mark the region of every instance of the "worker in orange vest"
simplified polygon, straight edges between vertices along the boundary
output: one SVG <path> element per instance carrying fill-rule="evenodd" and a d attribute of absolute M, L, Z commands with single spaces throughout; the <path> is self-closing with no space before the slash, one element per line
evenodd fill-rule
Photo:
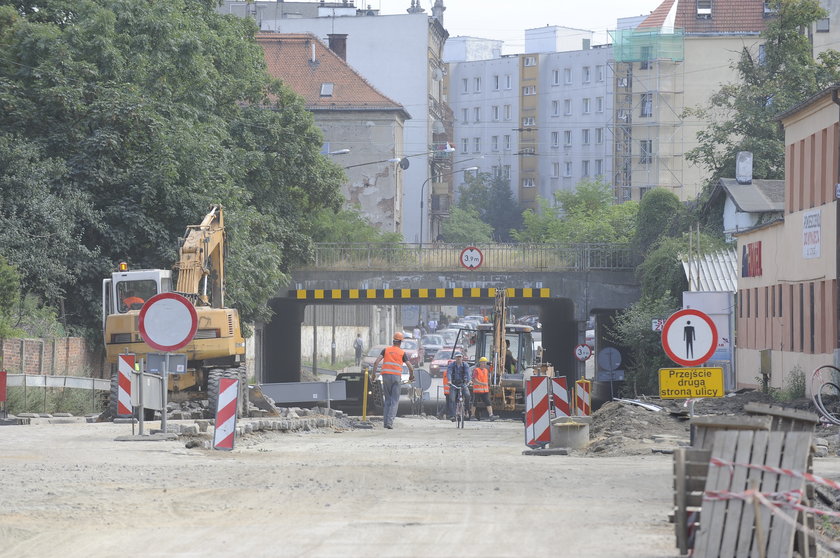
<path fill-rule="evenodd" d="M 382 362 L 381 373 L 383 387 L 384 401 L 383 421 L 385 429 L 392 429 L 399 402 L 402 373 L 402 365 L 406 365 L 409 371 L 409 381 L 414 382 L 414 370 L 405 351 L 400 347 L 404 336 L 401 332 L 396 332 L 393 337 L 393 345 L 384 348 L 373 364 L 373 378 L 375 379 L 378 365 Z"/>
<path fill-rule="evenodd" d="M 472 416 L 471 420 L 479 420 L 476 411 L 476 400 L 481 400 L 485 405 L 488 415 L 488 419 L 493 420 L 499 417 L 493 414 L 493 410 L 489 395 L 489 379 L 488 358 L 481 356 L 478 362 L 472 373 L 473 393 L 471 414 Z"/>
<path fill-rule="evenodd" d="M 446 417 L 452 421 L 454 421 L 454 416 L 451 415 L 450 410 L 450 405 L 449 401 L 450 397 L 450 389 L 448 379 L 447 369 L 445 367 L 443 370 L 442 382 L 443 380 L 443 391 L 445 399 L 445 411 Z"/>

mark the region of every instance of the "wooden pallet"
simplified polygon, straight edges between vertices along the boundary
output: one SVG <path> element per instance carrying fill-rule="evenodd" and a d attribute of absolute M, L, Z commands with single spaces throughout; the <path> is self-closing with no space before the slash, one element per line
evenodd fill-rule
<path fill-rule="evenodd" d="M 677 545 L 682 555 L 688 554 L 688 551 L 694 547 L 694 539 L 699 523 L 703 492 L 707 476 L 711 453 L 710 449 L 680 447 L 675 450 L 674 457 L 674 512 L 673 516 Z"/>
<path fill-rule="evenodd" d="M 704 558 L 766 557 L 773 558 L 792 557 L 796 530 L 786 522 L 775 516 L 767 509 L 739 499 L 719 500 L 708 500 L 703 501 L 703 511 L 693 555 Z M 802 432 L 724 431 L 716 433 L 711 455 L 726 462 L 758 464 L 801 471 L 806 471 L 811 444 L 811 433 Z M 737 467 L 710 467 L 704 491 L 724 491 L 742 493 L 749 489 L 755 489 L 763 493 L 782 492 L 805 489 L 804 479 L 735 466 Z M 780 512 L 796 521 L 797 511 L 779 507 Z"/>
<path fill-rule="evenodd" d="M 800 431 L 813 433 L 820 420 L 817 414 L 806 411 L 788 408 L 762 403 L 749 403 L 744 406 L 744 411 L 750 415 L 770 417 L 772 421 L 771 430 L 778 431 Z"/>

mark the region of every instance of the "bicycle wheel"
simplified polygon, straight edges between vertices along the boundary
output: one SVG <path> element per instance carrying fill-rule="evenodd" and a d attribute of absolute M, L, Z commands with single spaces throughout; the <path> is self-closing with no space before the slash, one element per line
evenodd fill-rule
<path fill-rule="evenodd" d="M 458 401 L 458 408 L 457 412 L 458 416 L 458 428 L 464 428 L 465 418 L 465 414 L 463 398 Z"/>

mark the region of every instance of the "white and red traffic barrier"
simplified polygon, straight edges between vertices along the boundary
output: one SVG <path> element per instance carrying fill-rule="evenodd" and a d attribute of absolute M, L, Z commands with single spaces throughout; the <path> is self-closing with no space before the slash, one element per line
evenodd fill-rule
<path fill-rule="evenodd" d="M 549 384 L 547 376 L 533 376 L 527 380 L 526 391 L 526 409 L 525 442 L 528 447 L 541 447 L 550 443 L 550 428 Z"/>
<path fill-rule="evenodd" d="M 587 380 L 578 380 L 576 383 L 576 409 L 575 416 L 591 416 L 591 382 Z"/>
<path fill-rule="evenodd" d="M 561 377 L 551 378 L 551 385 L 554 414 L 553 418 L 562 417 L 570 417 L 571 415 L 568 389 L 567 388 L 567 378 L 562 376 Z"/>
<path fill-rule="evenodd" d="M 215 425 L 213 445 L 214 449 L 223 450 L 232 450 L 234 445 L 234 439 L 236 424 L 236 412 L 238 396 L 239 381 L 235 378 L 221 378 L 219 385 L 219 393 L 217 401 L 217 407 L 215 415 Z"/>
<path fill-rule="evenodd" d="M 118 385 L 117 394 L 117 403 L 116 416 L 129 416 L 133 415 L 133 410 L 131 400 L 131 376 L 135 369 L 135 354 L 120 354 L 118 357 L 118 373 L 117 381 Z"/>

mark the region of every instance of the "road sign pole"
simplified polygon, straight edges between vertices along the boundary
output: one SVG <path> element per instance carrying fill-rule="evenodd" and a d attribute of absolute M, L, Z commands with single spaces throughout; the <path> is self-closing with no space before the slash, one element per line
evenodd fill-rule
<path fill-rule="evenodd" d="M 167 431 L 167 412 L 168 400 L 167 402 L 168 394 L 168 377 L 167 377 L 169 365 L 169 360 L 170 352 L 165 352 L 164 366 L 161 372 L 162 380 L 162 398 L 161 421 L 161 429 L 165 435 Z"/>
<path fill-rule="evenodd" d="M 138 434 L 142 436 L 144 433 L 144 420 L 145 416 L 144 397 L 144 390 L 143 386 L 144 380 L 143 372 L 145 368 L 145 358 L 140 358 L 140 365 L 138 385 L 139 401 L 139 429 Z"/>

